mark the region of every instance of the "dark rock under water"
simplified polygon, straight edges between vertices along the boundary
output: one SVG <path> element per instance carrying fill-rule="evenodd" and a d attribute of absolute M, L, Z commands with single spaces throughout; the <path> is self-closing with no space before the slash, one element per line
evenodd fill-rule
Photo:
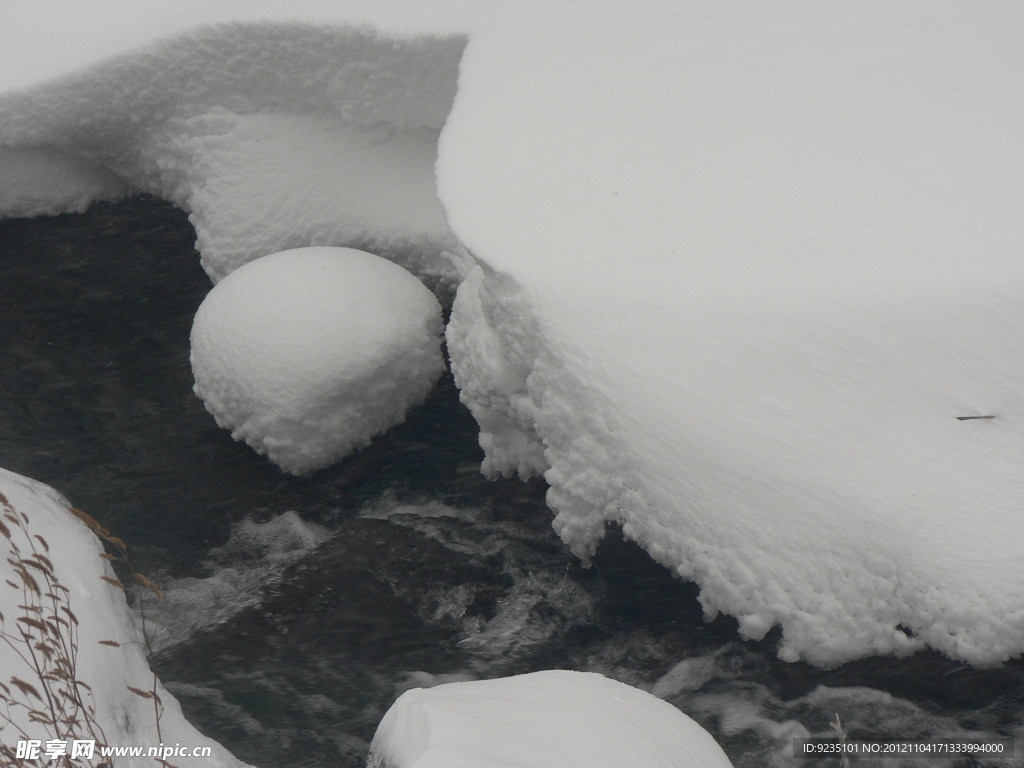
<path fill-rule="evenodd" d="M 403 689 L 442 682 L 557 668 L 597 671 L 658 692 L 711 730 L 737 766 L 793 763 L 788 740 L 797 735 L 825 735 L 837 710 L 852 737 L 937 738 L 970 730 L 1024 737 L 1024 663 L 979 671 L 926 652 L 907 659 L 873 658 L 827 671 L 775 659 L 776 633 L 757 643 L 740 641 L 731 618 L 704 623 L 693 585 L 680 582 L 612 529 L 589 570 L 581 568 L 551 530 L 542 481 L 486 480 L 475 470 L 481 459 L 474 424 L 447 375 L 422 407 L 364 451 L 309 478 L 289 477 L 218 428 L 193 393 L 187 343 L 192 316 L 210 287 L 193 248 L 194 235 L 185 215 L 159 200 L 135 198 L 80 214 L 0 223 L 0 466 L 51 484 L 130 543 L 140 569 L 198 595 L 223 570 L 245 565 L 210 553 L 223 552 L 239 520 L 269 521 L 292 509 L 309 525 L 327 529 L 320 542 L 271 570 L 253 595 L 157 655 L 156 669 L 195 725 L 255 766 L 361 766 L 378 719 Z"/>

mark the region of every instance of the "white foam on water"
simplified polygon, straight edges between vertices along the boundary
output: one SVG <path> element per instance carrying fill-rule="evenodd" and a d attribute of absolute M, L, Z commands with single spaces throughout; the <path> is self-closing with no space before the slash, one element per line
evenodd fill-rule
<path fill-rule="evenodd" d="M 418 503 L 400 501 L 393 492 L 385 492 L 380 498 L 362 508 L 358 514 L 361 518 L 389 520 L 403 524 L 396 519 L 407 515 L 410 519 L 404 522 L 411 525 L 414 518 L 449 518 L 469 522 L 480 520 L 484 513 L 478 508 L 457 508 L 436 500 L 428 500 Z"/>
<path fill-rule="evenodd" d="M 230 537 L 226 544 L 209 552 L 202 566 L 211 574 L 205 577 L 172 577 L 159 573 L 150 576 L 159 586 L 165 599 L 160 603 L 148 595 L 144 600 L 147 630 L 154 652 L 164 651 L 190 638 L 197 632 L 223 622 L 243 609 L 258 604 L 265 588 L 283 569 L 327 540 L 331 534 L 323 526 L 303 520 L 296 511 L 287 511 L 263 523 L 245 519 L 233 524 Z M 138 623 L 142 615 L 136 603 L 135 614 Z"/>
<path fill-rule="evenodd" d="M 793 738 L 833 738 L 837 735 L 830 724 L 838 714 L 845 732 L 852 738 L 906 739 L 923 740 L 950 738 L 979 739 L 1010 736 L 1019 740 L 1024 734 L 1019 718 L 997 728 L 998 716 L 993 714 L 986 729 L 964 728 L 952 715 L 932 712 L 906 699 L 866 686 L 832 687 L 821 685 L 801 696 L 783 701 L 764 685 L 753 680 L 749 670 L 757 668 L 760 659 L 738 644 L 729 644 L 710 653 L 682 659 L 647 687 L 653 694 L 677 706 L 707 728 L 723 744 L 736 766 L 796 766 L 831 765 L 829 759 L 816 762 L 793 758 Z M 902 760 L 859 758 L 857 764 L 894 768 L 899 765 L 949 767 L 959 762 L 951 758 L 926 757 Z M 986 766 L 1024 766 L 1024 756 L 1017 752 L 1013 757 L 985 760 Z"/>
<path fill-rule="evenodd" d="M 501 557 L 502 561 L 497 578 L 508 577 L 513 584 L 499 599 L 493 616 L 488 621 L 478 616 L 463 618 L 467 607 L 474 599 L 474 590 L 465 587 L 430 592 L 439 609 L 436 619 L 461 619 L 462 636 L 460 646 L 472 650 L 485 665 L 487 659 L 514 657 L 546 643 L 568 628 L 588 624 L 596 613 L 594 597 L 566 574 L 552 573 L 548 562 L 530 546 L 539 541 L 550 545 L 550 534 L 537 532 L 507 521 L 492 521 L 487 511 L 479 508 L 456 508 L 434 500 L 418 504 L 400 502 L 390 495 L 360 512 L 363 517 L 388 520 L 394 524 L 414 529 L 458 553 L 475 557 Z M 471 527 L 446 521 L 472 523 Z"/>

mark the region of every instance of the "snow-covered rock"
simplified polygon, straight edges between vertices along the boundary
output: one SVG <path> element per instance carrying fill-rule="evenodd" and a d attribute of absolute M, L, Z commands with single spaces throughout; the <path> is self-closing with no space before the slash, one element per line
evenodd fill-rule
<path fill-rule="evenodd" d="M 1024 652 L 1024 560 L 1019 556 L 1024 362 L 1014 352 L 1024 331 L 1023 141 L 1021 3 L 942 0 L 867 0 L 853 4 L 775 0 L 755 6 L 646 0 L 634 5 L 459 0 L 297 0 L 293 3 L 164 0 L 124 9 L 107 0 L 69 0 L 58 12 L 21 11 L 0 28 L 0 174 L 18 153 L 47 148 L 108 171 L 133 188 L 164 196 L 191 211 L 207 271 L 216 279 L 262 253 L 309 244 L 366 246 L 442 287 L 462 281 L 449 338 L 454 371 L 481 428 L 488 472 L 545 473 L 558 532 L 581 557 L 595 551 L 607 521 L 615 521 L 664 565 L 699 584 L 707 614 L 730 613 L 750 639 L 782 625 L 781 657 L 831 665 L 870 653 L 909 653 L 927 646 L 976 664 L 996 663 Z M 54 210 L 81 205 L 86 172 L 54 193 Z M 376 189 L 363 201 L 346 176 Z M 95 196 L 110 192 L 96 176 Z"/>
<path fill-rule="evenodd" d="M 595 673 L 552 670 L 499 679 L 449 683 L 426 689 L 413 689 L 404 693 L 386 713 L 375 734 L 368 763 L 371 768 L 560 768 L 579 765 L 594 768 L 730 768 L 730 761 L 711 735 L 677 708 L 645 692 Z"/>
<path fill-rule="evenodd" d="M 177 745 L 189 748 L 210 747 L 212 756 L 198 757 L 181 753 L 167 759 L 176 765 L 239 768 L 245 766 L 216 742 L 202 735 L 184 719 L 179 703 L 156 680 L 145 659 L 143 644 L 121 588 L 102 579 L 116 579 L 97 536 L 71 512 L 68 501 L 52 488 L 0 468 L 0 554 L 4 555 L 0 567 L 0 607 L 4 631 L 13 642 L 0 642 L 0 680 L 16 697 L 49 713 L 49 709 L 31 694 L 20 693 L 12 677 L 33 687 L 42 696 L 42 683 L 28 662 L 29 648 L 20 639 L 23 618 L 48 620 L 61 628 L 67 649 L 74 649 L 74 676 L 89 688 L 82 688 L 85 706 L 95 706 L 95 720 L 110 747 Z M 12 716 L 13 724 L 0 720 L 0 744 L 15 749 L 20 732 L 42 742 L 67 733 L 30 719 L 24 707 L 3 708 Z M 38 566 L 20 568 L 40 587 L 43 597 L 35 599 L 9 559 L 36 559 Z M 58 583 L 68 590 L 55 609 L 45 593 L 50 591 L 44 564 L 52 565 L 51 585 Z M 129 687 L 150 695 L 154 688 L 163 706 L 158 732 L 153 700 L 129 691 Z M 153 766 L 153 757 L 133 758 L 125 756 L 114 759 L 116 765 Z M 20 607 L 26 605 L 42 605 L 42 615 Z M 76 737 L 92 738 L 85 728 L 74 733 Z M 97 747 L 92 765 L 103 761 Z M 51 690 L 56 691 L 62 683 L 52 679 Z M 12 544 L 18 548 L 16 555 L 8 551 Z M 71 667 L 57 667 L 67 673 Z"/>
<path fill-rule="evenodd" d="M 299 474 L 325 467 L 369 443 L 372 437 L 403 421 L 408 410 L 423 401 L 445 368 L 441 352 L 442 311 L 434 295 L 413 275 L 388 260 L 348 248 L 314 247 L 274 253 L 244 265 L 215 286 L 204 300 L 195 317 L 191 338 L 195 391 L 221 426 L 287 471 Z"/>

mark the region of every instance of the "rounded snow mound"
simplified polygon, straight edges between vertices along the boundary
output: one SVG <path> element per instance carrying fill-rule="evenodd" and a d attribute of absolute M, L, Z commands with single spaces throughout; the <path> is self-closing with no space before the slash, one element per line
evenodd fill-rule
<path fill-rule="evenodd" d="M 492 680 L 449 683 L 426 689 L 407 690 L 385 714 L 373 739 L 368 764 L 370 768 L 561 768 L 572 765 L 605 768 L 640 766 L 647 768 L 732 768 L 728 758 L 709 733 L 675 707 L 643 691 L 594 673 L 552 670 Z"/>
<path fill-rule="evenodd" d="M 196 392 L 221 426 L 290 473 L 302 474 L 327 466 L 369 443 L 372 437 L 403 421 L 408 410 L 422 402 L 445 368 L 441 351 L 442 311 L 434 295 L 406 270 L 380 257 L 351 248 L 313 247 L 285 251 L 262 257 L 235 270 L 212 289 L 196 313 L 191 336 L 191 360 Z"/>

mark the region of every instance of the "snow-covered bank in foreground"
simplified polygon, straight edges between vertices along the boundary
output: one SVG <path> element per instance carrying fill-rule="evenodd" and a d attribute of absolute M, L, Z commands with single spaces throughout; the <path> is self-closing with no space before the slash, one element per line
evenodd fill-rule
<path fill-rule="evenodd" d="M 458 82 L 459 94 L 437 145 L 438 189 L 452 233 L 485 266 L 462 284 L 449 336 L 453 368 L 483 431 L 490 471 L 545 472 L 560 534 L 581 556 L 593 551 L 607 520 L 618 520 L 657 560 L 700 584 L 707 613 L 730 612 L 749 638 L 783 625 L 782 657 L 831 664 L 870 653 L 910 652 L 928 645 L 973 663 L 994 663 L 1024 650 L 1021 484 L 1024 362 L 1013 353 L 1024 330 L 1022 240 L 1021 54 L 1013 33 L 1024 21 L 1016 4 L 868 0 L 855 6 L 782 0 L 757 7 L 664 3 L 588 10 L 526 2 L 513 8 L 440 0 L 417 4 L 296 5 L 291 18 L 331 20 L 339 26 L 246 25 L 201 30 L 52 83 L 0 97 L 0 145 L 52 147 L 107 168 L 133 186 L 167 197 L 192 210 L 206 269 L 216 278 L 263 253 L 308 244 L 358 245 L 398 261 L 429 281 L 453 282 L 469 273 L 433 194 L 432 151 Z M 407 35 L 418 30 L 448 37 L 384 37 L 343 26 L 352 21 Z M 250 12 L 212 3 L 218 19 L 253 18 Z M 173 30 L 188 27 L 188 10 L 167 7 Z M 345 177 L 381 182 L 369 196 Z"/>
<path fill-rule="evenodd" d="M 101 579 L 115 577 L 111 567 L 101 556 L 104 550 L 96 536 L 70 512 L 68 502 L 52 488 L 0 468 L 0 505 L 5 515 L 26 516 L 25 528 L 33 540 L 27 541 L 13 518 L 4 519 L 6 534 L 0 541 L 4 554 L 4 579 L 20 584 L 17 568 L 6 561 L 9 543 L 19 546 L 22 559 L 35 547 L 52 565 L 58 582 L 69 590 L 66 601 L 61 601 L 70 612 L 58 611 L 53 623 L 64 627 L 63 636 L 69 642 L 77 631 L 75 647 L 75 678 L 89 687 L 83 703 L 95 707 L 95 720 L 110 746 L 156 746 L 162 744 L 195 747 L 210 746 L 212 757 L 173 757 L 174 764 L 234 768 L 245 766 L 216 742 L 202 735 L 185 720 L 178 703 L 157 681 L 155 689 L 164 707 L 158 730 L 152 699 L 129 692 L 129 686 L 148 693 L 154 689 L 154 677 L 145 659 L 143 646 L 121 590 Z M 18 640 L 21 617 L 35 620 L 36 613 L 19 607 L 25 603 L 36 604 L 27 592 L 0 583 L 0 613 L 4 618 L 3 628 L 11 642 L 0 642 L 0 682 L 14 690 L 13 676 L 42 694 L 42 683 L 27 661 L 28 647 Z M 20 707 L 8 709 L 14 723 L 0 722 L 3 745 L 13 749 L 20 734 L 44 741 L 67 733 L 28 719 L 28 710 Z M 119 758 L 117 765 L 152 765 L 152 758 Z M 21 568 L 40 585 L 45 583 L 42 568 Z M 13 696 L 48 711 L 31 693 L 18 696 L 16 689 Z M 85 728 L 76 732 L 76 738 L 93 738 Z M 52 621 L 44 599 L 42 619 Z M 55 679 L 49 685 L 55 692 L 62 684 Z M 119 647 L 103 644 L 103 640 L 118 643 Z M 71 672 L 70 668 L 58 668 L 58 672 Z"/>
<path fill-rule="evenodd" d="M 300 475 L 327 466 L 369 443 L 371 438 L 402 422 L 409 408 L 421 404 L 446 368 L 441 354 L 442 310 L 433 294 L 409 272 L 382 258 L 355 249 L 320 247 L 296 249 L 268 255 L 242 266 L 215 287 L 199 307 L 191 333 L 191 360 L 196 392 L 221 426 L 287 471 Z"/>
<path fill-rule="evenodd" d="M 640 690 L 593 673 L 553 670 L 494 680 L 448 683 L 428 689 L 412 689 L 403 694 L 385 715 L 374 738 L 368 765 L 374 768 L 480 768 L 498 766 L 513 768 L 552 768 L 569 765 L 585 765 L 592 768 L 635 766 L 654 768 L 728 768 L 731 764 L 712 736 L 677 709 Z"/>

